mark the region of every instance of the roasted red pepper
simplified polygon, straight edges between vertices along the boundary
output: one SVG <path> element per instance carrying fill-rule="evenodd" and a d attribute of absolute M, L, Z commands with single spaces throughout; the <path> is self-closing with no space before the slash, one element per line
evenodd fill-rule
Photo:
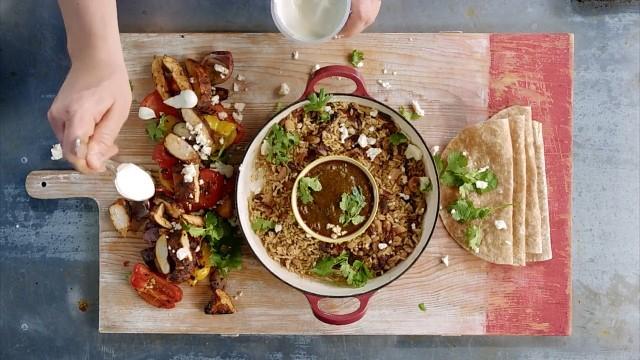
<path fill-rule="evenodd" d="M 202 209 L 212 209 L 222 197 L 226 186 L 226 182 L 224 176 L 214 170 L 204 168 L 200 170 L 199 177 L 203 182 L 200 186 L 200 198 L 198 203 L 192 203 L 191 210 L 196 211 Z"/>
<path fill-rule="evenodd" d="M 162 277 L 154 273 L 145 265 L 141 263 L 137 263 L 134 267 L 130 280 L 131 285 L 135 289 L 139 296 L 143 298 L 146 302 L 156 307 L 169 309 L 174 308 L 176 303 L 181 301 L 183 294 L 181 288 L 176 285 L 172 284 Z"/>

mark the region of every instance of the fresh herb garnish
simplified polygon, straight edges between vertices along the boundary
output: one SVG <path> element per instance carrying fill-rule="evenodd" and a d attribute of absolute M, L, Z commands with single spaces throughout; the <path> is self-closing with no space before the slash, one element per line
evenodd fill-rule
<path fill-rule="evenodd" d="M 458 187 L 461 197 L 466 198 L 471 192 L 484 193 L 494 190 L 498 186 L 498 181 L 497 177 L 493 171 L 487 167 L 476 170 L 468 168 L 468 159 L 464 154 L 458 151 L 452 151 L 448 156 L 446 166 L 439 156 L 435 157 L 441 182 L 445 185 L 454 187 Z"/>
<path fill-rule="evenodd" d="M 228 221 L 218 216 L 212 212 L 205 213 L 205 228 L 194 227 L 183 222 L 182 226 L 191 236 L 198 237 L 204 237 L 209 243 L 211 250 L 211 254 L 210 261 L 220 272 L 222 276 L 226 276 L 230 270 L 241 268 L 242 259 L 241 252 L 241 243 L 235 233 L 234 229 Z"/>
<path fill-rule="evenodd" d="M 298 194 L 303 204 L 307 204 L 313 202 L 313 198 L 312 191 L 318 192 L 322 190 L 322 186 L 318 178 L 319 177 L 303 177 L 299 180 L 298 187 Z"/>
<path fill-rule="evenodd" d="M 488 207 L 484 207 L 476 208 L 471 200 L 462 198 L 460 198 L 454 203 L 448 206 L 447 210 L 451 213 L 453 219 L 460 223 L 465 223 L 473 220 L 480 219 L 484 218 L 490 214 L 491 214 L 494 209 Z"/>
<path fill-rule="evenodd" d="M 419 180 L 419 190 L 424 193 L 427 193 L 433 190 L 433 185 L 429 177 L 420 177 Z"/>
<path fill-rule="evenodd" d="M 268 145 L 267 156 L 267 160 L 276 165 L 287 164 L 291 159 L 291 151 L 299 142 L 299 138 L 297 134 L 287 131 L 279 124 L 274 124 L 270 130 L 265 140 Z"/>
<path fill-rule="evenodd" d="M 418 306 L 419 310 L 420 310 L 424 312 L 426 312 L 426 307 L 424 303 L 419 303 Z"/>
<path fill-rule="evenodd" d="M 323 87 L 319 92 L 310 94 L 307 99 L 310 103 L 305 104 L 303 108 L 305 112 L 318 112 L 318 119 L 321 123 L 330 120 L 330 113 L 326 111 L 327 103 L 331 100 L 331 96 L 325 92 Z"/>
<path fill-rule="evenodd" d="M 366 204 L 364 196 L 360 187 L 353 187 L 351 193 L 342 193 L 340 204 L 339 203 L 340 208 L 343 212 L 340 217 L 339 221 L 344 225 L 348 224 L 350 222 L 355 225 L 362 223 L 365 219 L 365 217 L 359 214 L 364 208 Z"/>
<path fill-rule="evenodd" d="M 350 60 L 351 64 L 355 67 L 362 67 L 361 63 L 363 62 L 364 58 L 364 54 L 361 50 L 354 49 L 351 54 L 350 56 Z"/>
<path fill-rule="evenodd" d="M 440 155 L 441 154 L 434 154 L 433 157 L 438 175 L 441 176 L 445 168 L 444 162 Z"/>
<path fill-rule="evenodd" d="M 256 234 L 261 234 L 266 232 L 275 228 L 275 224 L 273 221 L 259 217 L 252 219 L 251 226 L 253 230 Z"/>
<path fill-rule="evenodd" d="M 421 116 L 417 114 L 413 111 L 411 109 L 400 106 L 399 108 L 399 112 L 405 119 L 410 120 L 417 120 L 421 118 Z"/>
<path fill-rule="evenodd" d="M 346 250 L 336 257 L 326 257 L 318 260 L 312 270 L 316 275 L 324 277 L 332 275 L 340 275 L 345 278 L 347 284 L 356 287 L 363 287 L 373 275 L 366 265 L 360 260 L 355 260 L 352 265 L 348 263 L 349 255 Z"/>
<path fill-rule="evenodd" d="M 408 141 L 407 136 L 400 132 L 396 132 L 396 133 L 390 135 L 389 140 L 391 144 L 395 146 L 399 145 L 403 143 L 408 143 Z"/>
<path fill-rule="evenodd" d="M 162 115 L 157 122 L 157 124 L 155 120 L 150 120 L 146 126 L 146 131 L 150 139 L 155 142 L 159 141 L 165 137 L 169 131 L 166 127 L 167 127 L 166 120 L 167 120 L 166 115 Z"/>
<path fill-rule="evenodd" d="M 476 225 L 470 225 L 465 231 L 465 238 L 469 247 L 475 252 L 479 252 L 479 246 L 481 242 L 482 238 L 482 230 Z"/>
<path fill-rule="evenodd" d="M 275 107 L 275 112 L 278 112 L 284 108 L 284 104 L 283 106 L 282 102 L 276 102 Z"/>

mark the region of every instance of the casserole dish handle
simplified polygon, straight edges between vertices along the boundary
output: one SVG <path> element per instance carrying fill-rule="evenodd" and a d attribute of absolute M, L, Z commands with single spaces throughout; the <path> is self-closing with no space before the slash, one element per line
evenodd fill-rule
<path fill-rule="evenodd" d="M 368 303 L 370 299 L 375 293 L 375 290 L 367 293 L 355 296 L 354 296 L 359 302 L 358 309 L 350 313 L 344 314 L 333 314 L 323 311 L 319 306 L 319 301 L 325 297 L 307 293 L 304 294 L 308 301 L 315 317 L 319 320 L 325 323 L 335 325 L 345 325 L 353 323 L 361 319 L 365 315 Z"/>
<path fill-rule="evenodd" d="M 364 80 L 358 71 L 350 67 L 342 65 L 331 65 L 329 66 L 323 67 L 314 72 L 309 79 L 300 100 L 305 100 L 309 95 L 315 91 L 315 85 L 322 80 L 334 76 L 347 78 L 355 82 L 356 88 L 352 94 L 369 98 L 371 98 L 366 89 Z"/>

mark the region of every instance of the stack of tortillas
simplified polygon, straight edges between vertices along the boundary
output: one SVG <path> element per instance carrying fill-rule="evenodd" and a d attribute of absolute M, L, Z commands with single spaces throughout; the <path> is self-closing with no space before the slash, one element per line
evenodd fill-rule
<path fill-rule="evenodd" d="M 482 240 L 476 251 L 472 251 L 464 235 L 468 225 L 455 221 L 449 211 L 440 211 L 444 226 L 452 237 L 463 247 L 482 259 L 497 264 L 524 265 L 529 262 L 550 260 L 552 256 L 548 209 L 547 188 L 542 131 L 542 124 L 532 120 L 531 108 L 523 106 L 512 106 L 497 113 L 487 121 L 465 128 L 448 144 L 441 156 L 445 161 L 449 153 L 453 151 L 463 152 L 468 159 L 469 167 L 480 168 L 487 166 L 495 173 L 498 179 L 498 185 L 495 190 L 482 194 L 473 193 L 467 196 L 477 207 L 497 207 L 504 204 L 512 204 L 512 206 L 498 208 L 485 218 L 480 220 L 478 225 L 482 232 Z M 441 185 L 441 203 L 444 209 L 460 198 L 458 188 Z"/>

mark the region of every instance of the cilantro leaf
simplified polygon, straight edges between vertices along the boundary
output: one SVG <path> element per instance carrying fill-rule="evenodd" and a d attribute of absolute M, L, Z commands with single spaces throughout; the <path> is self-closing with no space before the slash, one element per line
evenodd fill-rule
<path fill-rule="evenodd" d="M 424 303 L 419 303 L 418 306 L 419 309 L 424 312 L 426 311 L 426 307 Z"/>
<path fill-rule="evenodd" d="M 351 64 L 355 67 L 361 67 L 360 62 L 361 64 L 364 59 L 364 54 L 361 50 L 354 49 L 351 54 L 350 56 L 350 60 Z"/>
<path fill-rule="evenodd" d="M 390 135 L 389 140 L 391 144 L 395 146 L 399 145 L 403 143 L 408 143 L 408 141 L 407 136 L 400 132 L 393 133 L 395 134 Z"/>
<path fill-rule="evenodd" d="M 333 257 L 329 256 L 318 260 L 312 270 L 316 275 L 325 277 L 332 275 L 339 275 L 346 279 L 347 284 L 356 287 L 361 287 L 365 285 L 369 279 L 373 277 L 373 273 L 369 269 L 361 260 L 355 260 L 353 264 L 349 264 L 349 253 L 345 250 L 337 257 Z"/>
<path fill-rule="evenodd" d="M 275 228 L 275 224 L 274 222 L 270 220 L 258 217 L 254 219 L 253 219 L 251 223 L 251 226 L 253 230 L 256 234 L 261 234 L 266 232 Z"/>
<path fill-rule="evenodd" d="M 347 193 L 342 193 L 340 204 L 339 203 L 340 208 L 343 212 L 340 217 L 339 221 L 344 225 L 350 222 L 355 225 L 362 223 L 365 219 L 365 217 L 359 214 L 364 208 L 366 204 L 364 196 L 360 187 L 353 187 L 351 194 Z"/>
<path fill-rule="evenodd" d="M 442 174 L 445 168 L 444 162 L 441 157 L 440 154 L 434 154 L 433 157 L 435 163 L 436 169 L 438 174 Z"/>
<path fill-rule="evenodd" d="M 474 183 L 476 191 L 482 194 L 493 190 L 497 187 L 498 183 L 497 175 L 490 169 L 486 168 L 474 174 L 475 183 Z M 486 183 L 486 187 L 482 188 L 478 186 L 478 181 L 482 181 Z"/>
<path fill-rule="evenodd" d="M 303 177 L 299 180 L 298 187 L 298 194 L 303 204 L 307 204 L 313 202 L 313 198 L 312 191 L 322 191 L 322 186 L 317 176 L 315 177 Z"/>
<path fill-rule="evenodd" d="M 421 117 L 410 109 L 402 106 L 399 107 L 399 112 L 405 119 L 410 120 L 417 120 L 421 118 Z"/>
<path fill-rule="evenodd" d="M 163 115 L 158 119 L 158 123 L 154 120 L 149 121 L 146 126 L 146 130 L 147 134 L 152 141 L 157 142 L 165 137 L 169 131 L 166 127 L 167 127 L 166 120 L 166 115 Z"/>
<path fill-rule="evenodd" d="M 287 131 L 279 124 L 274 124 L 270 130 L 265 140 L 268 145 L 267 156 L 267 160 L 276 165 L 287 164 L 291 159 L 291 151 L 293 147 L 298 145 L 299 141 L 299 138 L 297 134 Z"/>
<path fill-rule="evenodd" d="M 470 193 L 475 192 L 482 194 L 493 190 L 498 186 L 498 181 L 497 177 L 493 171 L 487 167 L 482 168 L 478 170 L 473 170 L 468 168 L 468 159 L 464 154 L 458 151 L 452 151 L 447 158 L 446 167 L 440 157 L 434 157 L 437 165 L 441 183 L 448 186 L 459 187 L 459 192 L 461 197 L 466 198 Z"/>
<path fill-rule="evenodd" d="M 224 276 L 233 269 L 237 269 L 241 268 L 242 259 L 241 250 L 241 241 L 236 235 L 230 223 L 212 212 L 205 213 L 205 224 L 204 228 L 196 227 L 191 226 L 185 223 L 182 224 L 183 228 L 192 236 L 197 237 L 204 237 L 208 242 L 211 249 L 210 261 L 220 272 Z"/>
<path fill-rule="evenodd" d="M 309 103 L 304 105 L 303 110 L 304 108 L 305 113 L 310 112 L 318 112 L 318 120 L 321 122 L 325 122 L 330 120 L 331 114 L 326 111 L 327 103 L 331 100 L 331 96 L 328 94 L 326 94 L 323 87 L 319 92 L 310 94 L 307 99 Z"/>
<path fill-rule="evenodd" d="M 465 223 L 473 220 L 485 218 L 487 216 L 492 213 L 493 209 L 486 207 L 476 208 L 471 200 L 463 198 L 459 198 L 456 202 L 448 206 L 447 209 L 455 220 L 460 223 Z"/>
<path fill-rule="evenodd" d="M 479 250 L 479 246 L 481 242 L 482 238 L 482 230 L 476 225 L 470 225 L 465 231 L 465 238 L 467 242 L 469 247 L 476 252 L 480 251 Z"/>
<path fill-rule="evenodd" d="M 447 170 L 454 172 L 461 172 L 465 170 L 468 164 L 468 160 L 466 156 L 462 152 L 456 151 L 451 151 L 447 157 Z"/>

